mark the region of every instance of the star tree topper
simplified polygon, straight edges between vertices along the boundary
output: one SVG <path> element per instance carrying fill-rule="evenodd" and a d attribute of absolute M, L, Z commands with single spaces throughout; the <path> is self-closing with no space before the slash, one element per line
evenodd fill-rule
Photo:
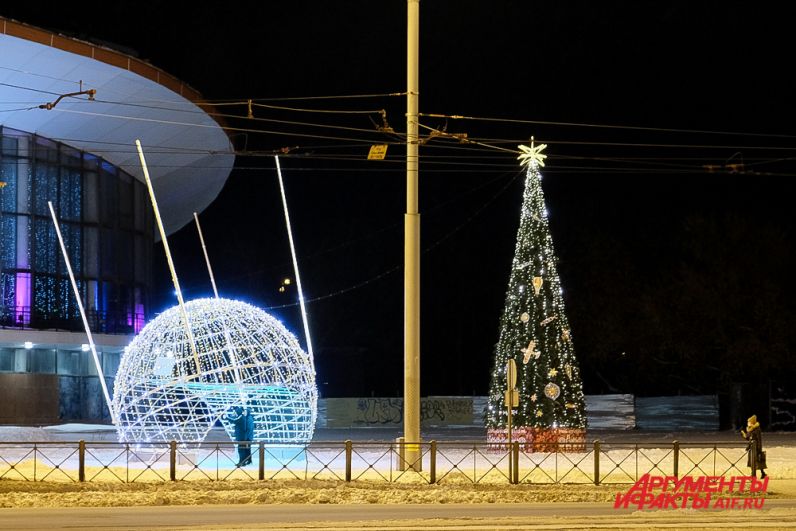
<path fill-rule="evenodd" d="M 548 156 L 541 152 L 548 146 L 545 144 L 541 144 L 537 146 L 534 145 L 534 138 L 531 136 L 531 146 L 521 145 L 517 147 L 523 152 L 517 157 L 520 161 L 521 165 L 526 165 L 535 161 L 538 165 L 544 167 L 544 160 Z"/>

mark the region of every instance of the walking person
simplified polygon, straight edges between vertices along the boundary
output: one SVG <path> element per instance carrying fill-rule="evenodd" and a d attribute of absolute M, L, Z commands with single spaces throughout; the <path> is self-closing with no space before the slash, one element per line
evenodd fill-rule
<path fill-rule="evenodd" d="M 763 448 L 761 427 L 755 414 L 748 418 L 746 430 L 741 430 L 741 434 L 750 444 L 753 440 L 755 444 L 756 462 L 756 469 L 761 470 L 761 479 L 767 476 L 765 469 L 767 468 L 766 461 L 766 454 Z M 750 445 L 747 462 L 747 466 L 752 467 L 751 443 Z M 754 470 L 752 470 L 753 475 L 756 475 Z"/>

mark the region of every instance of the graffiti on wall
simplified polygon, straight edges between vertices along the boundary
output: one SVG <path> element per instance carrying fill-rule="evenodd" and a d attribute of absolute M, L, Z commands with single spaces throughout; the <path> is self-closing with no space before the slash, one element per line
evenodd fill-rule
<path fill-rule="evenodd" d="M 403 400 L 399 398 L 391 398 L 371 397 L 369 398 L 356 398 L 326 399 L 326 412 L 327 416 L 326 425 L 330 427 L 340 427 L 360 425 L 376 425 L 399 424 L 403 423 Z M 473 424 L 473 401 L 471 397 L 430 397 L 421 399 L 421 423 L 429 425 Z"/>
<path fill-rule="evenodd" d="M 784 383 L 771 383 L 770 398 L 771 415 L 769 429 L 785 431 L 796 431 L 796 390 L 793 385 L 789 385 Z"/>
<path fill-rule="evenodd" d="M 437 424 L 471 424 L 473 417 L 473 403 L 472 399 L 464 398 L 454 398 L 430 398 L 425 400 L 421 400 L 421 422 L 432 425 Z"/>
<path fill-rule="evenodd" d="M 365 424 L 383 424 L 398 423 L 402 422 L 403 408 L 403 399 L 379 398 L 361 398 L 357 400 L 356 414 L 357 413 L 355 422 Z"/>

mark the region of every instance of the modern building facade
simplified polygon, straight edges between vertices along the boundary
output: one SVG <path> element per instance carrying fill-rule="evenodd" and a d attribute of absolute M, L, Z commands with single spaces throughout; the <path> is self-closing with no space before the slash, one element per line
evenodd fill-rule
<path fill-rule="evenodd" d="M 55 208 L 108 384 L 112 386 L 121 351 L 149 318 L 155 234 L 151 205 L 133 141 L 141 139 L 163 218 L 168 233 L 181 228 L 216 197 L 233 167 L 234 155 L 228 136 L 211 115 L 213 109 L 196 103 L 201 96 L 179 80 L 143 61 L 107 47 L 85 42 L 0 17 L 0 423 L 31 424 L 109 420 L 98 378 L 47 205 L 50 200 Z"/>

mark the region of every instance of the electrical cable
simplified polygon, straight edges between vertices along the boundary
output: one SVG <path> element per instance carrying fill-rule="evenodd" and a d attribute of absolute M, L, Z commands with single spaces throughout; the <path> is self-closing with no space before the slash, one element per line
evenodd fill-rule
<path fill-rule="evenodd" d="M 311 96 L 295 97 L 249 98 L 254 102 L 287 101 L 301 101 L 320 100 L 343 99 L 359 99 L 383 97 L 397 97 L 406 96 L 407 92 L 394 92 L 392 93 L 360 94 L 350 95 Z M 234 104 L 240 103 L 241 99 L 221 99 L 215 100 L 207 99 L 199 100 L 200 103 L 217 104 L 215 103 Z M 249 101 L 247 99 L 243 101 Z"/>
<path fill-rule="evenodd" d="M 102 117 L 161 124 L 212 129 L 219 128 L 226 131 L 230 131 L 263 134 L 290 136 L 319 139 L 358 142 L 373 144 L 374 140 L 350 138 L 325 135 L 309 134 L 280 131 L 273 131 L 261 129 L 231 127 L 227 126 L 222 126 L 216 123 L 212 124 L 196 124 L 150 118 L 125 116 L 91 112 L 60 108 L 56 108 L 52 110 L 58 112 Z M 374 135 L 383 134 L 375 130 L 371 131 Z M 398 142 L 392 142 L 393 145 Z"/>
<path fill-rule="evenodd" d="M 418 116 L 423 117 L 493 122 L 558 126 L 613 129 L 658 132 L 665 132 L 703 134 L 728 135 L 756 136 L 778 138 L 796 138 L 796 135 L 735 132 L 727 131 L 695 130 L 689 129 L 631 126 L 614 125 L 604 124 L 591 124 L 583 123 L 514 119 L 478 117 L 457 115 L 451 115 L 428 113 L 419 113 Z"/>

